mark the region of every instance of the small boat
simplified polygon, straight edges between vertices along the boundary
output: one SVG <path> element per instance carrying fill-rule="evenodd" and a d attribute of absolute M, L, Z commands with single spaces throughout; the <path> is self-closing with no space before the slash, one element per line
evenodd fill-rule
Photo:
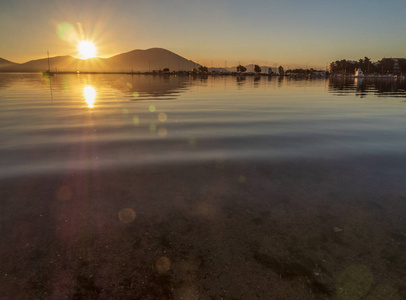
<path fill-rule="evenodd" d="M 54 76 L 55 74 L 55 72 L 51 72 L 50 69 L 50 62 L 49 55 L 49 51 L 47 51 L 48 63 L 48 70 L 44 71 L 42 71 L 43 76 Z"/>
<path fill-rule="evenodd" d="M 44 71 L 42 71 L 43 76 L 54 76 L 55 74 L 55 72 L 52 72 L 48 70 Z"/>
<path fill-rule="evenodd" d="M 359 78 L 363 78 L 364 76 L 363 72 L 360 67 L 359 69 L 358 67 L 358 70 L 355 70 L 355 74 L 354 77 Z"/>

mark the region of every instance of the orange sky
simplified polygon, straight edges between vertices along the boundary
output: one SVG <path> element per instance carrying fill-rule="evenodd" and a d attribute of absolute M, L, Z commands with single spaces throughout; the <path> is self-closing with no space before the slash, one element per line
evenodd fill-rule
<path fill-rule="evenodd" d="M 44 57 L 49 49 L 51 56 L 62 55 L 78 56 L 77 49 L 78 40 L 85 39 L 93 41 L 97 47 L 99 56 L 106 57 L 135 49 L 146 49 L 154 47 L 165 48 L 187 58 L 208 66 L 234 66 L 238 64 L 282 65 L 286 67 L 312 67 L 323 68 L 331 61 L 342 58 L 355 59 L 367 56 L 375 60 L 385 57 L 405 57 L 406 39 L 401 39 L 406 23 L 402 13 L 406 7 L 406 1 L 345 1 L 335 2 L 310 0 L 266 1 L 257 0 L 248 2 L 219 0 L 197 1 L 176 0 L 172 1 L 138 1 L 120 0 L 114 1 L 98 0 L 61 2 L 53 0 L 22 0 L 0 4 L 0 38 L 1 42 L 0 57 L 16 62 L 21 62 Z"/>

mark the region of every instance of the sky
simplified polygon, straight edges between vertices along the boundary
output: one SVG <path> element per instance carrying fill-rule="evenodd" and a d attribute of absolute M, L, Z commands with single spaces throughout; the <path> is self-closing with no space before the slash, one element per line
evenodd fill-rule
<path fill-rule="evenodd" d="M 226 66 L 230 67 L 240 64 L 281 65 L 285 68 L 306 67 L 325 68 L 328 63 L 338 59 L 358 59 L 367 56 L 374 61 L 386 57 L 406 57 L 406 19 L 404 15 L 406 8 L 406 0 L 350 0 L 252 0 L 248 1 L 232 0 L 169 0 L 165 1 L 151 0 L 73 0 L 69 1 L 51 0 L 1 0 L 0 5 L 0 57 L 18 63 L 46 57 L 46 52 L 50 51 L 50 56 L 65 55 L 77 56 L 77 42 L 82 39 L 94 41 L 99 56 L 106 57 L 136 49 L 146 49 L 156 47 L 164 48 L 208 67 Z"/>

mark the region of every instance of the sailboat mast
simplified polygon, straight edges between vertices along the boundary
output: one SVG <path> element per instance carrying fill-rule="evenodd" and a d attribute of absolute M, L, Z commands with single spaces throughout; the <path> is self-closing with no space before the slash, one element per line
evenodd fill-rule
<path fill-rule="evenodd" d="M 49 55 L 49 51 L 47 51 L 48 61 L 48 71 L 50 71 L 50 62 Z"/>

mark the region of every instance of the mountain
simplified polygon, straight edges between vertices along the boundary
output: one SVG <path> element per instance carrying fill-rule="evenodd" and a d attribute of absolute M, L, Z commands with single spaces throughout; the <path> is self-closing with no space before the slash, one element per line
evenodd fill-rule
<path fill-rule="evenodd" d="M 160 48 L 152 48 L 145 50 L 135 50 L 125 53 L 119 54 L 109 58 L 101 58 L 97 57 L 84 60 L 75 58 L 71 56 L 59 56 L 50 58 L 50 67 L 51 71 L 61 71 L 74 72 L 78 71 L 85 72 L 129 72 L 133 70 L 135 72 L 143 72 L 157 70 L 162 70 L 168 67 L 170 71 L 187 70 L 191 70 L 200 66 L 192 61 L 184 58 L 168 50 Z M 40 72 L 48 69 L 48 58 L 34 60 L 21 64 L 12 63 L 3 65 L 0 60 L 0 72 L 8 71 L 15 72 Z"/>
<path fill-rule="evenodd" d="M 107 62 L 111 70 L 116 71 L 131 71 L 132 68 L 135 71 L 144 71 L 161 70 L 165 68 L 169 68 L 172 71 L 184 70 L 189 71 L 200 66 L 192 61 L 184 58 L 168 50 L 160 48 L 153 48 L 146 50 L 135 50 L 117 55 L 109 58 Z"/>
<path fill-rule="evenodd" d="M 17 64 L 0 68 L 0 71 L 24 72 L 38 72 L 43 71 L 48 69 L 48 58 L 39 59 L 20 64 Z M 50 63 L 51 67 L 56 65 L 61 66 L 61 70 L 66 68 L 69 69 L 71 65 L 75 64 L 74 62 L 76 59 L 70 56 L 59 56 L 50 58 Z M 56 70 L 53 67 L 52 70 Z"/>
<path fill-rule="evenodd" d="M 2 58 L 0 58 L 0 68 L 5 67 L 16 65 L 18 65 L 18 64 L 7 60 Z"/>

